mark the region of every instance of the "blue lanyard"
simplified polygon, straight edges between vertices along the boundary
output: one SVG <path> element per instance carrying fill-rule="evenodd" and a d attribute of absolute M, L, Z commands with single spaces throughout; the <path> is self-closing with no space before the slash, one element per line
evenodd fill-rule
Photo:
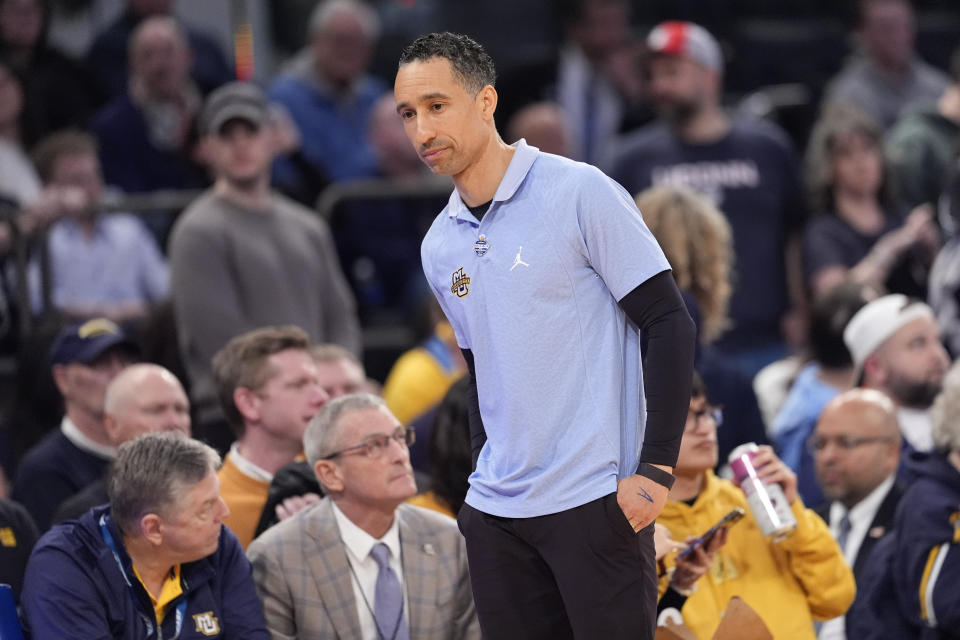
<path fill-rule="evenodd" d="M 119 569 L 127 585 L 128 590 L 136 610 L 140 615 L 147 629 L 148 637 L 153 635 L 154 622 L 157 622 L 157 640 L 164 640 L 161 627 L 159 621 L 153 620 L 140 610 L 140 603 L 134 591 L 134 587 L 125 570 L 114 541 L 106 522 L 106 514 L 102 514 L 100 518 L 99 523 L 102 538 L 112 552 Z M 175 611 L 175 634 L 168 640 L 177 640 L 181 632 L 186 611 L 186 597 L 181 595 L 181 600 L 177 605 Z"/>

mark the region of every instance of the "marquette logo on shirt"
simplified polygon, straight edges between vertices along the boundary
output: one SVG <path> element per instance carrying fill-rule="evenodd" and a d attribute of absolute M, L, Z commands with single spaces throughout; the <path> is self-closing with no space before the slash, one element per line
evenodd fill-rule
<path fill-rule="evenodd" d="M 740 577 L 739 571 L 732 561 L 732 559 L 724 554 L 720 553 L 716 557 L 710 568 L 709 572 L 713 580 L 716 584 L 720 584 L 730 581 L 735 580 Z"/>
<path fill-rule="evenodd" d="M 212 611 L 196 614 L 192 616 L 196 626 L 196 632 L 200 633 L 206 636 L 214 636 L 220 634 L 220 629 L 218 619 L 214 616 Z"/>
<path fill-rule="evenodd" d="M 7 547 L 17 547 L 17 542 L 13 529 L 9 527 L 2 527 L 0 530 L 0 545 Z"/>
<path fill-rule="evenodd" d="M 452 281 L 451 292 L 461 298 L 467 296 L 469 293 L 469 286 L 471 282 L 471 278 L 465 274 L 464 267 L 461 267 L 452 274 Z"/>

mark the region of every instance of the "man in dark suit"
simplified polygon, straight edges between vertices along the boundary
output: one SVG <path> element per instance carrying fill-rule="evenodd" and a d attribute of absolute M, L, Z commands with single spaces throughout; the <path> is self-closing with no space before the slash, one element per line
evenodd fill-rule
<path fill-rule="evenodd" d="M 412 429 L 403 427 L 377 396 L 356 393 L 331 401 L 311 420 L 304 438 L 304 451 L 327 497 L 273 527 L 251 543 L 248 551 L 268 628 L 274 640 L 300 638 L 394 638 L 398 640 L 458 639 L 479 640 L 480 634 L 470 585 L 464 541 L 453 519 L 403 502 L 417 492 L 407 446 L 412 443 Z"/>
<path fill-rule="evenodd" d="M 564 36 L 556 56 L 524 64 L 507 73 L 496 81 L 499 99 L 496 115 L 499 131 L 506 131 L 517 113 L 530 104 L 546 101 L 560 106 L 570 133 L 571 157 L 605 169 L 610 164 L 614 139 L 620 134 L 648 121 L 654 117 L 645 101 L 638 45 L 630 36 L 630 3 L 624 0 L 573 0 L 562 13 Z"/>
<path fill-rule="evenodd" d="M 808 444 L 814 459 L 817 476 L 824 494 L 830 501 L 816 510 L 828 523 L 859 583 L 869 555 L 875 544 L 891 530 L 897 504 L 903 492 L 896 482 L 896 473 L 900 460 L 900 435 L 896 406 L 885 394 L 871 389 L 852 389 L 834 398 L 824 409 Z M 824 623 L 819 634 L 820 640 L 841 640 L 845 638 L 845 618 L 837 618 Z"/>

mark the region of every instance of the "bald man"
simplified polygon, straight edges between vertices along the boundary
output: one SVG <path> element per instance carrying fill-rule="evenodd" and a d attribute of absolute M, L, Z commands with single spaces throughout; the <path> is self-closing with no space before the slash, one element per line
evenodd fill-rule
<path fill-rule="evenodd" d="M 567 117 L 561 106 L 551 102 L 537 102 L 529 105 L 518 111 L 510 120 L 507 127 L 507 139 L 512 143 L 522 138 L 530 145 L 536 147 L 542 151 L 566 157 L 573 157 L 572 134 Z"/>
<path fill-rule="evenodd" d="M 900 460 L 901 439 L 896 404 L 881 391 L 858 388 L 846 392 L 834 398 L 824 409 L 808 444 L 813 456 L 818 480 L 825 496 L 831 501 L 816 510 L 828 523 L 854 573 L 855 579 L 859 582 L 871 549 L 891 529 L 897 504 L 903 492 L 894 479 Z M 825 622 L 820 631 L 819 640 L 841 640 L 845 638 L 845 617 Z"/>
<path fill-rule="evenodd" d="M 110 383 L 106 390 L 104 404 L 104 427 L 111 442 L 116 447 L 143 434 L 170 431 L 180 432 L 189 438 L 191 426 L 188 399 L 180 381 L 169 371 L 159 365 L 145 363 L 128 366 Z M 61 504 L 54 517 L 54 523 L 80 516 L 92 507 L 107 503 L 106 478 L 101 478 Z"/>

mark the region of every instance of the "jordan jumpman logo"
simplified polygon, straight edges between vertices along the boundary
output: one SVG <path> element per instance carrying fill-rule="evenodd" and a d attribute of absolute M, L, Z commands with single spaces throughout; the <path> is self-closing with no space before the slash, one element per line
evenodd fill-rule
<path fill-rule="evenodd" d="M 522 251 L 522 246 L 520 246 L 518 252 L 512 265 L 509 270 L 512 271 L 518 266 L 522 265 L 528 267 L 531 265 L 523 261 L 521 257 Z"/>

